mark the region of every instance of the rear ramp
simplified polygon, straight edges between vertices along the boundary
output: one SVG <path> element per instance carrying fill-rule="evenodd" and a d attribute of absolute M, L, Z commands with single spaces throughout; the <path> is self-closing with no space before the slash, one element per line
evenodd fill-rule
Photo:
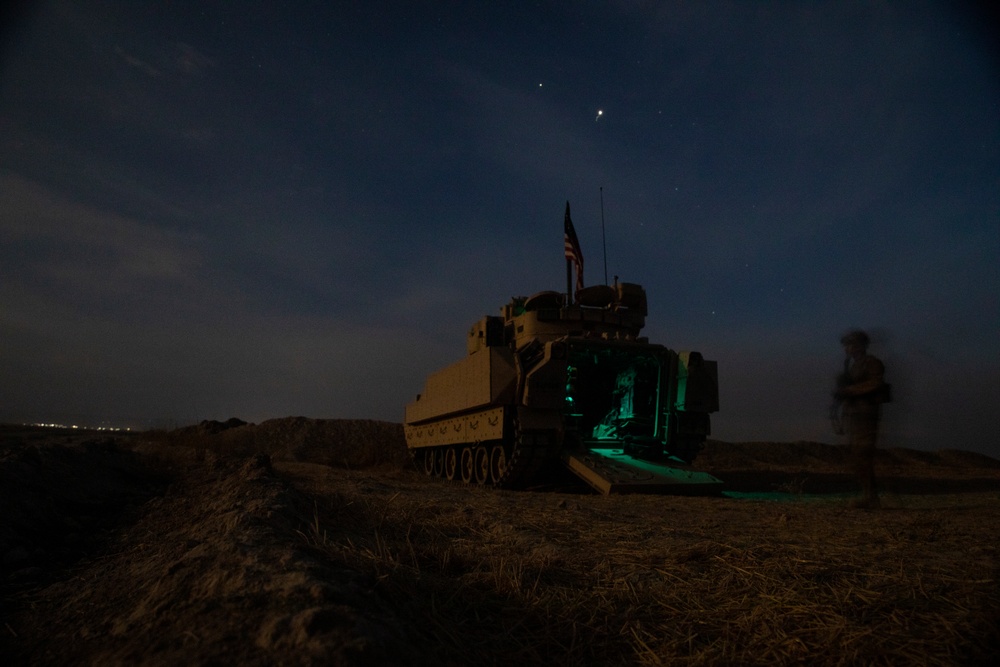
<path fill-rule="evenodd" d="M 620 449 L 591 449 L 577 452 L 568 452 L 563 460 L 571 471 L 604 495 L 633 493 L 685 495 L 716 495 L 722 492 L 724 483 L 710 474 L 692 469 L 678 459 L 672 459 L 669 465 L 640 460 L 627 455 Z"/>

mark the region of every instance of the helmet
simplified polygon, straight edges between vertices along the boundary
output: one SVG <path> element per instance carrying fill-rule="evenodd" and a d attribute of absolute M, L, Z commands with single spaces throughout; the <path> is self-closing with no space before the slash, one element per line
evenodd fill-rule
<path fill-rule="evenodd" d="M 866 348 L 868 347 L 870 340 L 868 335 L 863 330 L 852 330 L 843 335 L 840 340 L 841 345 L 858 344 Z"/>

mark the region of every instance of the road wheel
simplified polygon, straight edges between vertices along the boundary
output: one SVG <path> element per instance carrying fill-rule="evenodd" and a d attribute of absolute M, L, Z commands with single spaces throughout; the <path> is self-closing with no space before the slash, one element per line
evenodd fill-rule
<path fill-rule="evenodd" d="M 506 470 L 506 462 L 507 464 L 506 452 L 502 444 L 495 444 L 490 453 L 490 479 L 495 485 L 501 482 L 503 475 Z"/>
<path fill-rule="evenodd" d="M 461 477 L 463 482 L 469 484 L 474 478 L 474 471 L 473 450 L 469 447 L 463 447 L 461 454 Z"/>
<path fill-rule="evenodd" d="M 448 480 L 454 480 L 456 477 L 458 469 L 458 457 L 456 448 L 450 447 L 446 450 L 445 457 L 445 475 Z"/>
<path fill-rule="evenodd" d="M 475 475 L 477 483 L 484 484 L 488 482 L 490 478 L 490 456 L 489 451 L 485 446 L 479 445 L 475 451 Z"/>

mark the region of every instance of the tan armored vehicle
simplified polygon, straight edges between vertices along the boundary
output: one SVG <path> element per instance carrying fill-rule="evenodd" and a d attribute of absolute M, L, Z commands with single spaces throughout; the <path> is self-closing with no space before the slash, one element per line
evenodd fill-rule
<path fill-rule="evenodd" d="M 646 292 L 637 284 L 616 282 L 614 286 L 598 285 L 578 290 L 572 304 L 563 293 L 548 291 L 514 299 L 502 309 L 502 316 L 486 316 L 469 330 L 466 358 L 429 376 L 423 391 L 405 410 L 405 440 L 416 462 L 427 474 L 465 482 L 508 488 L 537 484 L 553 464 L 563 464 L 602 493 L 637 492 L 704 493 L 721 489 L 721 481 L 689 467 L 710 431 L 710 413 L 718 411 L 717 362 L 705 360 L 699 352 L 676 352 L 639 336 L 647 315 Z"/>

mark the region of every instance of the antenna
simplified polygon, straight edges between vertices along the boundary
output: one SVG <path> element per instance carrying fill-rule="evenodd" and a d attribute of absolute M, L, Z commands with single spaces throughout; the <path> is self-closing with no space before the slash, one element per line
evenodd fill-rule
<path fill-rule="evenodd" d="M 601 216 L 602 226 L 602 244 L 604 264 L 604 273 L 605 285 L 608 285 L 607 272 L 607 257 L 606 250 L 605 229 L 604 214 L 603 191 L 603 185 L 600 188 Z"/>

